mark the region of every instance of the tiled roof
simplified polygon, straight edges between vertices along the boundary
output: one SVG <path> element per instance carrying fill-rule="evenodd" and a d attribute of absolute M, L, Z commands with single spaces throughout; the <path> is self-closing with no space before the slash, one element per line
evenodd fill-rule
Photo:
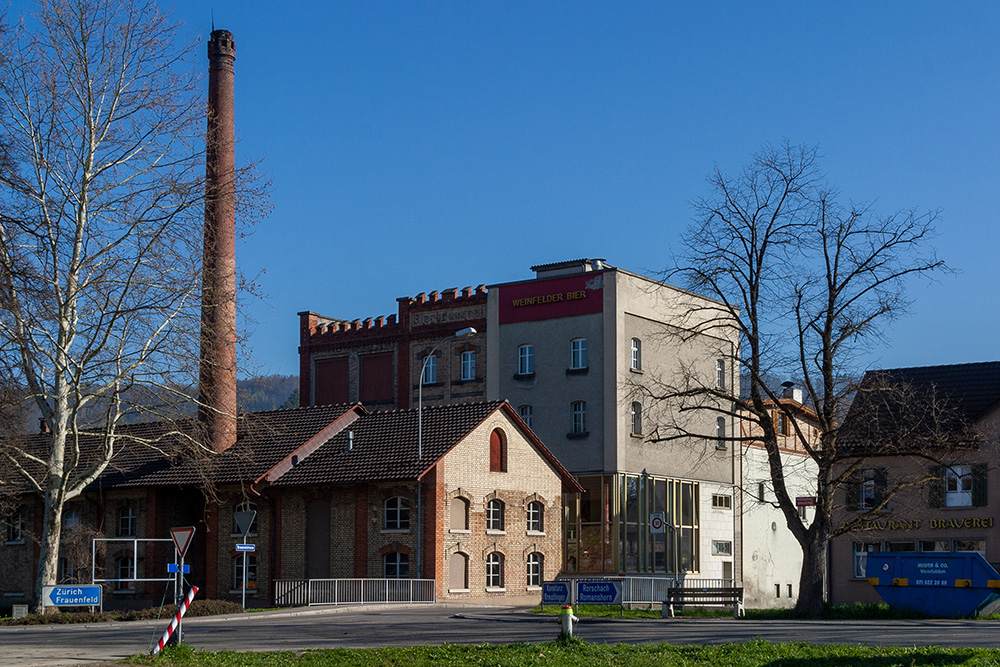
<path fill-rule="evenodd" d="M 486 402 L 435 406 L 425 406 L 423 410 L 422 457 L 418 459 L 417 444 L 418 421 L 416 409 L 380 412 L 367 414 L 333 437 L 313 454 L 275 481 L 274 487 L 416 479 L 495 411 L 505 404 L 502 400 Z M 353 450 L 347 451 L 348 431 L 353 433 Z"/>
<path fill-rule="evenodd" d="M 238 435 L 236 445 L 220 454 L 205 452 L 196 445 L 199 433 L 198 422 L 193 419 L 120 425 L 114 459 L 90 488 L 109 488 L 163 486 L 200 484 L 207 479 L 219 484 L 253 480 L 350 409 L 364 410 L 348 404 L 342 404 L 241 414 L 237 422 Z M 16 444 L 44 458 L 50 441 L 50 435 L 38 433 L 22 437 Z M 81 438 L 81 468 L 96 460 L 102 440 L 95 436 Z M 8 481 L 22 492 L 30 490 L 19 475 Z"/>
<path fill-rule="evenodd" d="M 847 448 L 861 448 L 869 452 L 875 447 L 890 453 L 926 451 L 930 448 L 968 445 L 974 441 L 970 428 L 1000 403 L 1000 362 L 977 363 L 875 370 L 866 373 L 842 427 L 839 439 Z"/>

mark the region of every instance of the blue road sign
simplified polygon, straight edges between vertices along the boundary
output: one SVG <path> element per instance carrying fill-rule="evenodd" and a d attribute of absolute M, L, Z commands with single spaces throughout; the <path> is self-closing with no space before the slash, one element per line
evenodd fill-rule
<path fill-rule="evenodd" d="M 576 604 L 619 604 L 621 600 L 621 586 L 619 582 L 611 581 L 577 581 Z"/>
<path fill-rule="evenodd" d="M 542 604 L 566 604 L 570 602 L 570 587 L 568 582 L 543 582 L 542 599 Z"/>
<path fill-rule="evenodd" d="M 179 565 L 176 563 L 168 563 L 167 566 L 168 573 L 177 574 L 179 570 Z M 190 574 L 190 564 L 184 564 L 183 569 L 183 574 Z"/>
<path fill-rule="evenodd" d="M 236 552 L 255 552 L 255 544 L 236 544 Z"/>
<path fill-rule="evenodd" d="M 101 605 L 102 587 L 98 585 L 65 585 L 61 586 L 49 586 L 43 587 L 43 599 L 47 599 L 55 606 L 97 606 Z"/>

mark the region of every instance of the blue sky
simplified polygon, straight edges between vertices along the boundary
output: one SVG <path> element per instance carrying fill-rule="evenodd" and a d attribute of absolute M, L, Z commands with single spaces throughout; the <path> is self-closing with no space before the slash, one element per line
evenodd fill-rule
<path fill-rule="evenodd" d="M 1000 48 L 1000 3 L 858 2 L 625 2 L 255 2 L 183 0 L 173 10 L 188 36 L 198 36 L 201 63 L 211 23 L 234 32 L 236 43 L 236 119 L 242 159 L 260 159 L 273 180 L 273 213 L 237 248 L 244 273 L 266 270 L 259 281 L 270 298 L 249 308 L 258 322 L 251 339 L 256 373 L 297 373 L 297 311 L 354 319 L 396 312 L 396 298 L 430 290 L 530 278 L 530 265 L 579 257 L 600 257 L 629 270 L 648 273 L 665 267 L 692 215 L 691 201 L 709 193 L 705 178 L 715 165 L 734 173 L 764 144 L 784 141 L 820 146 L 822 170 L 848 201 L 874 201 L 882 213 L 907 208 L 940 210 L 936 248 L 957 273 L 912 286 L 913 311 L 886 331 L 887 345 L 866 359 L 873 368 L 999 360 L 997 274 L 1000 245 Z"/>

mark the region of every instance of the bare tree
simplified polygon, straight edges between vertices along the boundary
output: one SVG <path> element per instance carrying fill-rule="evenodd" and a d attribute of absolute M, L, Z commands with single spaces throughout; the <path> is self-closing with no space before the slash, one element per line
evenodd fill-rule
<path fill-rule="evenodd" d="M 729 177 L 717 169 L 709 179 L 712 195 L 696 203 L 697 219 L 684 238 L 684 252 L 668 276 L 683 281 L 688 287 L 717 301 L 688 311 L 688 332 L 703 333 L 735 325 L 740 333 L 740 349 L 729 360 L 740 369 L 741 383 L 727 388 L 691 372 L 673 383 L 648 384 L 643 391 L 676 411 L 707 409 L 750 423 L 750 428 L 736 429 L 729 439 L 739 441 L 741 432 L 764 444 L 775 500 L 804 554 L 797 611 L 814 616 L 822 613 L 827 547 L 830 539 L 848 528 L 833 523 L 836 491 L 850 483 L 860 464 L 859 447 L 843 448 L 837 443 L 849 404 L 856 391 L 861 352 L 880 342 L 884 325 L 906 309 L 905 289 L 908 278 L 944 269 L 944 264 L 926 249 L 936 214 L 908 211 L 880 216 L 868 205 L 840 205 L 836 192 L 825 185 L 817 167 L 817 149 L 786 144 L 762 149 L 737 177 Z M 815 519 L 808 525 L 801 519 L 789 490 L 773 411 L 784 411 L 798 445 L 817 465 Z M 769 378 L 795 378 L 804 388 L 804 403 L 816 411 L 815 431 L 804 427 Z M 719 433 L 690 433 L 681 418 L 659 425 L 658 440 L 695 436 L 717 440 Z M 873 439 L 866 443 L 865 455 L 909 454 Z"/>
<path fill-rule="evenodd" d="M 168 396 L 188 386 L 197 364 L 204 161 L 204 107 L 190 61 L 191 45 L 178 45 L 177 27 L 147 0 L 40 0 L 35 15 L 7 31 L 0 53 L 0 142 L 4 147 L 0 173 L 0 363 L 12 370 L 11 382 L 27 391 L 48 429 L 44 449 L 28 449 L 13 438 L 4 438 L 2 455 L 44 500 L 40 561 L 34 596 L 40 606 L 42 586 L 55 583 L 64 503 L 77 496 L 103 472 L 127 443 L 119 428 L 128 414 L 149 410 L 130 401 L 129 395 Z"/>

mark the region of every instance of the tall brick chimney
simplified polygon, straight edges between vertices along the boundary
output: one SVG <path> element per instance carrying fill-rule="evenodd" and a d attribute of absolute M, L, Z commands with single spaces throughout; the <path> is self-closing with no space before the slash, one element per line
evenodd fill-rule
<path fill-rule="evenodd" d="M 206 162 L 206 188 L 199 394 L 199 417 L 210 445 L 217 453 L 229 449 L 236 441 L 235 224 L 234 85 L 235 44 L 231 32 L 224 30 L 213 30 L 208 44 L 209 82 Z"/>

